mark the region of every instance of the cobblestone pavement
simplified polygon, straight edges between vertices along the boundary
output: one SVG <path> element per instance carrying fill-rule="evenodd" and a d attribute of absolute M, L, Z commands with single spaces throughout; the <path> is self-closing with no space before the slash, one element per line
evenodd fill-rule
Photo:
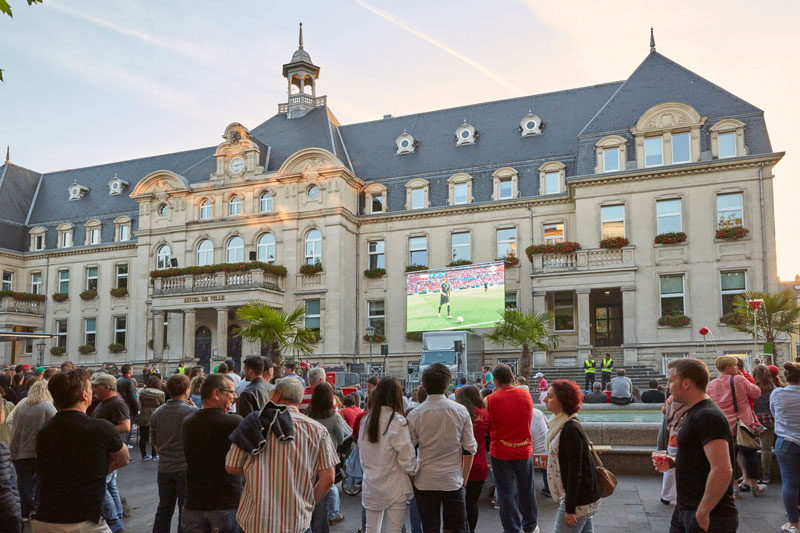
<path fill-rule="evenodd" d="M 667 533 L 669 529 L 669 519 L 674 507 L 660 504 L 660 476 L 621 476 L 615 494 L 603 501 L 600 511 L 594 518 L 595 533 L 635 533 L 654 532 Z M 138 461 L 121 470 L 119 476 L 120 490 L 130 509 L 130 516 L 125 519 L 125 532 L 130 533 L 145 533 L 151 531 L 158 499 L 156 480 L 157 463 Z M 756 498 L 744 492 L 742 499 L 737 501 L 740 515 L 740 526 L 738 531 L 742 533 L 761 533 L 778 532 L 785 519 L 780 492 L 780 484 L 770 484 L 766 496 Z M 360 496 L 351 497 L 341 493 L 341 510 L 347 520 L 330 528 L 333 533 L 355 533 L 360 526 Z M 489 497 L 482 497 L 478 532 L 502 532 L 497 510 L 491 507 Z M 552 533 L 556 507 L 552 499 L 544 497 L 538 494 L 540 533 Z M 177 531 L 177 512 L 173 522 L 173 531 Z M 540 487 L 541 475 L 537 473 L 536 482 Z"/>

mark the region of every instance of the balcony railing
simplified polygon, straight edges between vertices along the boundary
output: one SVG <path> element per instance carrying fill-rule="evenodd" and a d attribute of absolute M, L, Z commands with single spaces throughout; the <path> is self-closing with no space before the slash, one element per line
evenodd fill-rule
<path fill-rule="evenodd" d="M 288 112 L 289 105 L 293 105 L 300 104 L 312 107 L 321 107 L 326 105 L 326 96 L 317 97 L 315 98 L 306 94 L 289 95 L 288 103 L 283 103 L 279 104 L 279 113 L 284 113 Z"/>
<path fill-rule="evenodd" d="M 190 274 L 159 278 L 154 278 L 154 296 L 161 296 L 191 293 L 202 293 L 235 290 L 258 289 L 267 289 L 282 292 L 280 277 L 263 271 L 259 269 L 251 269 L 244 271 L 208 273 L 200 274 Z"/>
<path fill-rule="evenodd" d="M 16 313 L 34 315 L 43 315 L 43 302 L 37 301 L 18 300 L 11 297 L 2 297 L 0 300 L 0 313 Z"/>
<path fill-rule="evenodd" d="M 577 271 L 575 272 L 621 268 L 629 268 L 634 266 L 634 247 L 630 246 L 613 250 L 603 248 L 580 250 L 566 254 L 539 254 L 533 256 L 533 274 L 540 274 Z"/>

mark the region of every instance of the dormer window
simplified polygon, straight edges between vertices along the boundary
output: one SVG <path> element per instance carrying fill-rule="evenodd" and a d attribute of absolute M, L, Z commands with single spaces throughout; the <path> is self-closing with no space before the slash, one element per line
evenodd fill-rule
<path fill-rule="evenodd" d="M 121 193 L 129 186 L 128 182 L 121 179 L 115 174 L 113 178 L 108 182 L 109 190 L 109 195 L 117 195 Z"/>
<path fill-rule="evenodd" d="M 661 166 L 664 164 L 663 151 L 663 139 L 660 135 L 656 137 L 649 137 L 645 138 L 645 166 L 648 167 Z"/>
<path fill-rule="evenodd" d="M 735 133 L 731 132 L 723 133 L 718 135 L 719 158 L 736 157 Z"/>
<path fill-rule="evenodd" d="M 711 135 L 711 142 L 712 158 L 721 159 L 747 155 L 747 150 L 744 141 L 744 132 L 745 124 L 739 120 L 733 119 L 723 119 L 709 128 Z"/>
<path fill-rule="evenodd" d="M 86 234 L 85 245 L 96 245 L 101 243 L 101 224 L 98 220 L 94 219 L 87 222 L 85 226 L 86 228 Z"/>
<path fill-rule="evenodd" d="M 130 218 L 126 216 L 121 216 L 114 219 L 115 229 L 115 242 L 125 242 L 131 240 L 131 225 L 132 223 Z"/>
<path fill-rule="evenodd" d="M 541 134 L 542 121 L 537 115 L 530 113 L 520 121 L 519 128 L 522 137 Z"/>
<path fill-rule="evenodd" d="M 477 132 L 473 126 L 469 124 L 465 120 L 463 124 L 456 130 L 455 134 L 456 142 L 457 146 L 468 144 L 474 144 L 478 136 Z"/>
<path fill-rule="evenodd" d="M 80 199 L 84 196 L 89 192 L 89 188 L 81 185 L 76 182 L 69 186 L 68 190 L 69 196 L 69 200 L 76 200 Z"/>
<path fill-rule="evenodd" d="M 616 172 L 625 169 L 627 156 L 626 151 L 626 139 L 618 135 L 610 135 L 602 139 L 595 144 L 596 154 L 596 158 L 595 173 Z"/>
<path fill-rule="evenodd" d="M 458 205 L 471 203 L 473 201 L 472 190 L 472 178 L 469 174 L 463 173 L 458 173 L 448 178 L 449 190 L 449 194 L 448 205 Z"/>
<path fill-rule="evenodd" d="M 73 243 L 73 226 L 69 223 L 62 223 L 57 227 L 58 235 L 58 248 L 68 248 L 72 247 Z"/>
<path fill-rule="evenodd" d="M 30 234 L 31 238 L 30 247 L 31 251 L 39 251 L 45 249 L 45 243 L 46 229 L 43 227 L 39 226 L 30 230 Z"/>
<path fill-rule="evenodd" d="M 387 212 L 387 187 L 378 183 L 371 183 L 365 190 L 365 214 L 372 214 Z"/>
<path fill-rule="evenodd" d="M 408 210 L 421 209 L 430 207 L 429 198 L 429 182 L 421 178 L 416 178 L 409 181 L 406 185 L 406 209 Z"/>
<path fill-rule="evenodd" d="M 419 143 L 415 140 L 413 136 L 409 134 L 404 130 L 403 134 L 402 134 L 396 139 L 397 153 L 398 155 L 402 154 L 413 153 L 416 147 Z"/>
<path fill-rule="evenodd" d="M 646 168 L 677 164 L 689 163 L 700 160 L 700 130 L 708 117 L 701 117 L 695 109 L 684 103 L 672 101 L 659 104 L 647 110 L 630 130 L 634 137 L 637 168 Z"/>
<path fill-rule="evenodd" d="M 514 169 L 510 167 L 504 167 L 499 169 L 492 174 L 493 180 L 493 189 L 492 200 L 503 200 L 512 199 L 518 197 L 518 172 Z"/>
<path fill-rule="evenodd" d="M 558 194 L 566 191 L 565 180 L 566 166 L 562 163 L 558 161 L 550 161 L 539 167 L 539 195 L 547 195 Z"/>

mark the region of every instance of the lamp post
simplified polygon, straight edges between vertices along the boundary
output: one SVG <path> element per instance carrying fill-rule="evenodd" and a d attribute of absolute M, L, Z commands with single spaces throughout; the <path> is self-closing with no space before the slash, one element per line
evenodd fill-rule
<path fill-rule="evenodd" d="M 699 333 L 703 336 L 703 344 L 704 348 L 703 357 L 706 357 L 706 335 L 708 335 L 710 331 L 709 330 L 709 329 L 703 326 L 699 329 Z"/>
<path fill-rule="evenodd" d="M 751 300 L 747 300 L 749 305 L 753 311 L 754 315 L 754 325 L 753 329 L 754 343 L 754 349 L 752 357 L 755 358 L 757 353 L 758 338 L 757 325 L 757 312 L 760 307 L 764 301 L 763 299 L 755 299 Z"/>
<path fill-rule="evenodd" d="M 44 340 L 43 340 L 36 344 L 39 352 L 38 365 L 40 367 L 42 367 L 44 363 L 44 349 L 46 346 L 46 344 Z"/>
<path fill-rule="evenodd" d="M 372 368 L 372 345 L 375 329 L 371 324 L 366 327 L 366 333 L 369 339 L 369 365 L 366 373 L 370 376 Z"/>

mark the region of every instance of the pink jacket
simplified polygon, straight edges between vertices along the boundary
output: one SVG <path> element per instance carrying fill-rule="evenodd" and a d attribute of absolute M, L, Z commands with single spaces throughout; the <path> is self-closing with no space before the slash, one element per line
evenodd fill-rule
<path fill-rule="evenodd" d="M 734 380 L 738 406 L 738 416 L 747 427 L 754 428 L 760 425 L 750 405 L 750 399 L 758 398 L 761 394 L 761 389 L 756 385 L 749 382 L 743 375 L 735 375 Z M 709 382 L 707 389 L 707 393 L 723 412 L 730 424 L 732 433 L 734 433 L 737 415 L 734 410 L 730 381 L 731 376 L 723 375 Z"/>

